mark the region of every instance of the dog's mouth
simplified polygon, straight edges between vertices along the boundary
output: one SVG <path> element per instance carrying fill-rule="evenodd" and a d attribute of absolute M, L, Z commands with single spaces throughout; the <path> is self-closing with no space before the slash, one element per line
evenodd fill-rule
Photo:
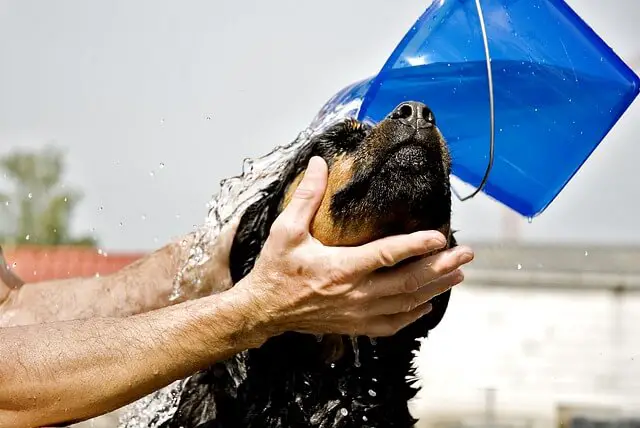
<path fill-rule="evenodd" d="M 426 172 L 429 167 L 429 148 L 423 144 L 413 141 L 407 141 L 391 150 L 383 157 L 379 165 L 374 170 L 374 175 L 386 175 L 393 172 L 398 173 L 418 174 Z"/>

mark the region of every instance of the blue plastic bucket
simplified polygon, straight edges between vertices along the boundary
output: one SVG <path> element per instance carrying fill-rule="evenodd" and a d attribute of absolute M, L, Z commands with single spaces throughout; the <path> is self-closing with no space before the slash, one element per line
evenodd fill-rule
<path fill-rule="evenodd" d="M 475 0 L 435 0 L 404 37 L 378 74 L 341 90 L 321 109 L 320 118 L 336 106 L 354 100 L 361 102 L 353 115 L 376 124 L 403 100 L 422 101 L 434 111 L 438 125 L 450 145 L 453 162 L 453 174 L 473 186 L 481 185 L 489 164 L 490 120 L 489 85 L 486 55 L 488 50 L 493 87 L 494 115 L 494 152 L 492 165 L 482 189 L 485 193 L 528 218 L 538 215 L 552 202 L 637 96 L 640 86 L 639 78 L 584 22 L 563 0 L 480 0 L 481 15 Z"/>

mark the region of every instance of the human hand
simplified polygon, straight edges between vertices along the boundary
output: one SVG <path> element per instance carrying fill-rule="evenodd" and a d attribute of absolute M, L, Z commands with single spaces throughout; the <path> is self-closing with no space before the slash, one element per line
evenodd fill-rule
<path fill-rule="evenodd" d="M 243 299 L 252 302 L 248 316 L 254 320 L 258 318 L 270 337 L 290 330 L 318 334 L 336 334 L 365 335 L 373 337 L 393 335 L 402 328 L 428 313 L 432 309 L 429 300 L 462 281 L 463 277 L 459 267 L 473 259 L 473 252 L 465 247 L 456 247 L 393 269 L 378 271 L 378 269 L 391 267 L 411 257 L 421 256 L 443 248 L 446 244 L 445 236 L 435 231 L 424 231 L 384 238 L 358 247 L 328 247 L 313 238 L 309 231 L 310 224 L 320 204 L 327 185 L 327 164 L 320 158 L 314 157 L 311 161 L 291 201 L 274 222 L 269 236 L 251 273 L 234 287 L 232 291 L 243 293 Z"/>

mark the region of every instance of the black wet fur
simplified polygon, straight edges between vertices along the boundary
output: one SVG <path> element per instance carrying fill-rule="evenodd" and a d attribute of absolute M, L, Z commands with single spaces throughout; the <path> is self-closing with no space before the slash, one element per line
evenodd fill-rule
<path fill-rule="evenodd" d="M 406 379 L 412 372 L 411 363 L 419 346 L 417 339 L 424 337 L 440 322 L 446 312 L 450 295 L 449 291 L 431 300 L 434 311 L 391 337 L 377 338 L 375 345 L 366 337 L 358 338 L 360 367 L 355 367 L 352 346 L 346 345 L 344 356 L 333 364 L 326 363 L 322 357 L 321 345 L 314 335 L 287 333 L 269 340 L 259 349 L 252 349 L 193 376 L 182 392 L 180 405 L 173 418 L 164 424 L 163 428 L 193 427 L 224 428 L 365 428 L 369 427 L 410 428 L 417 422 L 408 411 L 408 402 L 417 392 Z M 412 231 L 402 220 L 417 219 L 411 229 L 430 230 L 449 225 L 451 213 L 448 157 L 432 150 L 421 155 L 434 173 L 420 183 L 408 182 L 406 177 L 394 176 L 394 171 L 381 171 L 382 178 L 377 185 L 365 174 L 355 175 L 349 187 L 335 194 L 331 207 L 332 215 L 345 221 L 358 221 L 358 213 L 368 210 L 382 218 L 395 211 L 396 215 L 380 224 L 381 235 Z M 332 127 L 302 149 L 276 182 L 266 191 L 264 197 L 249 208 L 242 217 L 230 254 L 231 273 L 234 284 L 248 274 L 268 235 L 270 226 L 278 214 L 287 185 L 304 169 L 311 155 L 321 155 L 330 165 L 341 153 L 359 157 L 366 170 L 380 169 L 384 152 L 376 153 L 374 146 L 355 154 L 354 149 L 372 130 L 368 126 L 348 120 Z M 358 204 L 357 198 L 381 183 L 387 187 L 372 197 L 372 204 Z M 400 205 L 397 198 L 387 200 L 384 192 L 395 192 L 404 196 Z M 455 239 L 451 235 L 448 247 L 456 246 Z"/>

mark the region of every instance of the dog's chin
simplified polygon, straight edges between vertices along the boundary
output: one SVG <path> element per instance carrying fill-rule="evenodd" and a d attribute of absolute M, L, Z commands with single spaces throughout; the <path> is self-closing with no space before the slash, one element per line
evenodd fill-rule
<path fill-rule="evenodd" d="M 422 145 L 413 143 L 403 145 L 388 155 L 387 159 L 382 165 L 377 175 L 379 179 L 387 179 L 391 178 L 400 179 L 415 179 L 415 177 L 424 176 L 428 175 L 429 169 L 429 157 L 428 149 Z"/>

